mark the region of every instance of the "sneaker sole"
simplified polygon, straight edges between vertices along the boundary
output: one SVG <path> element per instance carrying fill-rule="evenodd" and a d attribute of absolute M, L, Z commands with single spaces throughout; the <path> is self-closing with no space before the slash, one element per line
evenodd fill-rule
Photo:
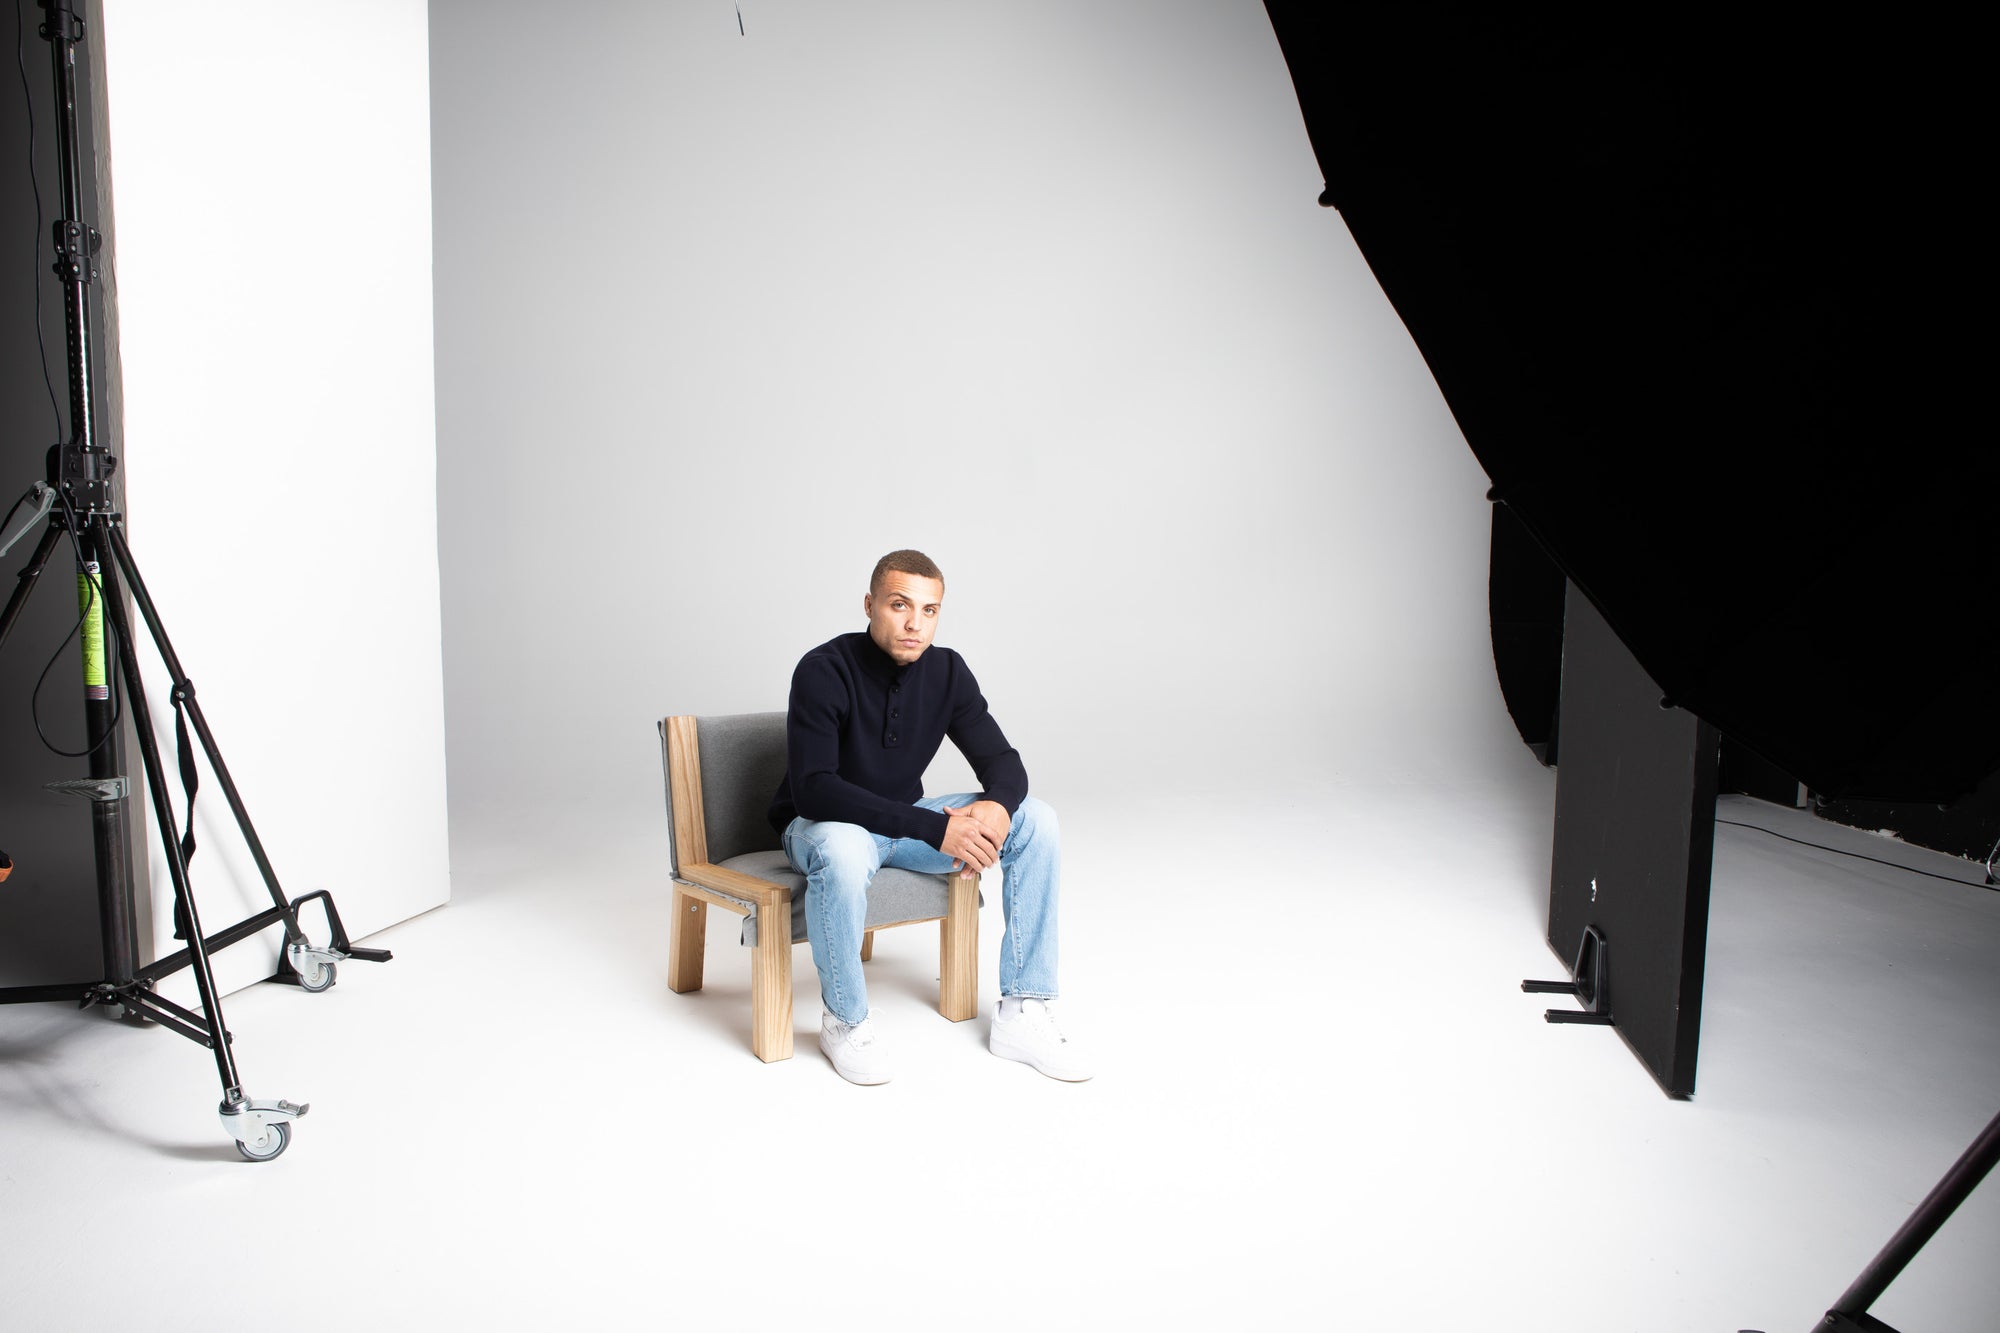
<path fill-rule="evenodd" d="M 1001 1044 L 989 1040 L 989 1048 L 994 1055 L 1004 1059 L 1024 1064 L 1051 1079 L 1072 1083 L 1090 1081 L 1092 1077 L 1091 1073 L 1066 1072 L 1050 1068 L 1039 1062 L 1028 1052 L 1012 1048 L 1004 1048 Z"/>

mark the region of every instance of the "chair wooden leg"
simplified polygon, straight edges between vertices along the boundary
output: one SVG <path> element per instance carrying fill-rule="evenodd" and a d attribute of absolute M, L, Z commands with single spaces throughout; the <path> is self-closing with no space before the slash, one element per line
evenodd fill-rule
<path fill-rule="evenodd" d="M 707 902 L 676 890 L 672 897 L 672 918 L 668 983 L 671 990 L 678 993 L 698 992 L 703 983 Z"/>
<path fill-rule="evenodd" d="M 948 915 L 940 926 L 940 1013 L 950 1021 L 959 1022 L 971 1019 L 978 1012 L 978 931 L 979 877 L 975 874 L 955 874 L 948 877 L 949 897 Z"/>
<path fill-rule="evenodd" d="M 860 960 L 865 963 L 871 960 L 872 956 L 875 932 L 871 930 L 865 933 L 860 952 Z"/>
<path fill-rule="evenodd" d="M 793 1056 L 791 911 L 787 895 L 780 895 L 774 904 L 759 908 L 757 942 L 754 950 L 752 983 L 753 1051 L 766 1063 L 789 1059 Z"/>

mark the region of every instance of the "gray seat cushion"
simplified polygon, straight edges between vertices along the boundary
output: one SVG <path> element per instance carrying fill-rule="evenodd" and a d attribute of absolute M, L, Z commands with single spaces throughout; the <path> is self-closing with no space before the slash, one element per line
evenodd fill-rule
<path fill-rule="evenodd" d="M 869 929 L 903 922 L 944 917 L 948 907 L 949 889 L 945 878 L 890 867 L 880 870 L 870 883 L 865 921 Z M 745 853 L 718 864 L 769 882 L 787 885 L 792 891 L 792 939 L 795 943 L 808 939 L 804 911 L 806 878 L 792 869 L 782 849 Z M 756 944 L 755 915 L 745 918 L 741 939 L 744 945 Z"/>

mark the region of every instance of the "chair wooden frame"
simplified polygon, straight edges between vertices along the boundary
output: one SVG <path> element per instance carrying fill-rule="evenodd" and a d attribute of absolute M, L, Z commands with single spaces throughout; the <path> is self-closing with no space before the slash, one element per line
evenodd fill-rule
<path fill-rule="evenodd" d="M 670 815 L 678 870 L 674 880 L 668 985 L 676 993 L 693 993 L 703 986 L 707 908 L 716 905 L 743 917 L 755 912 L 757 929 L 752 964 L 752 1049 L 766 1063 L 788 1059 L 793 1055 L 792 1002 L 792 916 L 790 887 L 708 862 L 696 718 L 675 715 L 663 721 L 672 798 Z M 978 1011 L 978 917 L 980 877 L 975 871 L 949 875 L 947 913 L 879 924 L 866 932 L 860 956 L 864 962 L 871 958 L 876 930 L 927 921 L 940 921 L 940 1014 L 954 1022 L 968 1021 Z"/>

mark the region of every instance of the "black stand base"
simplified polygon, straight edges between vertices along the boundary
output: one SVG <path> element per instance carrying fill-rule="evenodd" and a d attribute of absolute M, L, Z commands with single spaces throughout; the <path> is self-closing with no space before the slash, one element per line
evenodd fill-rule
<path fill-rule="evenodd" d="M 283 927 L 284 941 L 274 979 L 315 993 L 333 986 L 339 960 L 388 961 L 389 951 L 354 947 L 328 891 L 319 890 L 292 901 L 282 888 L 128 547 L 115 510 L 90 508 L 78 512 L 66 497 L 62 513 L 54 515 L 0 617 L 0 643 L 4 643 L 65 530 L 75 542 L 90 612 L 100 614 L 103 637 L 115 646 L 117 665 L 87 710 L 86 724 L 102 734 L 116 726 L 115 699 L 121 693 L 131 719 L 174 892 L 173 915 L 186 947 L 143 967 L 136 965 L 129 899 L 100 861 L 100 913 L 105 942 L 104 976 L 92 981 L 0 989 L 0 1004 L 58 1002 L 117 1007 L 128 1017 L 155 1022 L 212 1051 L 222 1087 L 221 1120 L 246 1158 L 272 1160 L 289 1144 L 290 1125 L 307 1107 L 286 1101 L 256 1102 L 244 1095 L 211 966 L 211 954 L 274 927 Z M 204 933 L 187 872 L 194 839 L 181 837 L 168 797 L 168 783 L 137 661 L 132 621 L 122 601 L 127 589 L 170 675 L 180 748 L 180 766 L 192 820 L 195 766 L 188 731 L 193 731 L 270 895 L 271 907 L 213 934 Z M 68 785 L 91 797 L 121 846 L 129 785 L 122 774 L 106 774 Z M 186 1008 L 155 993 L 158 981 L 185 968 L 192 969 L 200 1010 Z M 329 938 L 325 946 L 313 945 L 298 922 L 299 907 L 316 901 L 323 907 Z M 54 452 L 52 474 L 65 476 L 82 449 L 67 445 Z"/>
<path fill-rule="evenodd" d="M 1545 981 L 1525 980 L 1520 984 L 1523 992 L 1574 995 L 1586 1006 L 1583 1010 L 1545 1010 L 1545 1020 L 1550 1023 L 1614 1025 L 1615 1021 L 1611 1010 L 1608 976 L 1608 944 L 1598 928 L 1593 925 L 1586 928 L 1580 942 L 1570 981 Z"/>
<path fill-rule="evenodd" d="M 1815 1333 L 1898 1333 L 1893 1327 L 1865 1312 L 1850 1315 L 1830 1310 Z"/>
<path fill-rule="evenodd" d="M 356 947 L 351 943 L 329 892 L 325 890 L 317 890 L 295 900 L 292 905 L 294 923 L 299 908 L 310 902 L 320 901 L 326 915 L 329 934 L 328 952 L 344 958 L 373 962 L 389 962 L 393 955 L 389 950 Z M 289 951 L 280 957 L 277 970 L 270 979 L 279 983 L 300 986 L 309 990 L 322 990 L 332 984 L 330 973 L 333 964 L 329 961 L 323 965 L 329 970 L 324 984 L 319 984 L 295 967 Z"/>

